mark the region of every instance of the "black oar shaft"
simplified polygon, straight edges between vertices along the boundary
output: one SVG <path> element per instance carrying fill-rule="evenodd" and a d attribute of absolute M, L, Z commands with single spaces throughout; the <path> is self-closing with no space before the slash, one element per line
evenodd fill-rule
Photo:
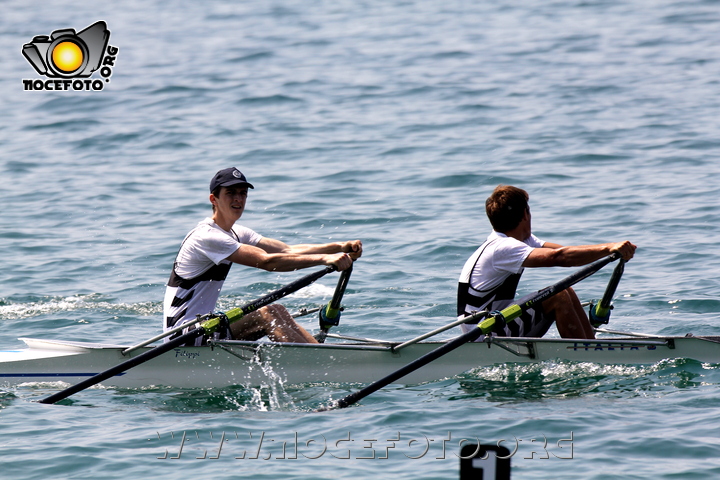
<path fill-rule="evenodd" d="M 323 269 L 305 276 L 288 284 L 283 287 L 252 302 L 242 307 L 229 310 L 224 314 L 227 316 L 229 323 L 233 323 L 247 314 L 257 310 L 278 300 L 313 283 L 323 276 L 336 270 L 335 266 L 328 266 Z"/>
<path fill-rule="evenodd" d="M 429 363 L 464 344 L 476 340 L 483 332 L 478 328 L 473 328 L 472 330 L 444 344 L 440 347 L 424 355 L 396 371 L 358 391 L 343 398 L 335 402 L 330 408 L 344 408 L 351 405 L 382 388 Z M 325 409 L 320 409 L 317 411 L 322 411 Z"/>
<path fill-rule="evenodd" d="M 344 270 L 341 274 L 337 284 L 336 289 L 332 298 L 329 305 L 331 309 L 336 310 L 340 308 L 342 299 L 348 284 L 350 276 L 352 272 L 352 264 L 348 269 Z"/>
<path fill-rule="evenodd" d="M 519 303 L 505 309 L 495 317 L 480 323 L 478 327 L 448 342 L 408 364 L 396 371 L 358 391 L 334 402 L 329 408 L 344 408 L 351 405 L 382 388 L 466 343 L 474 341 L 484 333 L 490 333 L 494 327 L 495 321 L 507 321 L 517 317 L 523 312 L 591 275 L 609 263 L 619 258 L 619 254 L 612 254 L 588 265 L 555 284 L 539 291 Z M 322 411 L 326 409 L 318 409 Z"/>
<path fill-rule="evenodd" d="M 203 325 L 212 325 L 211 329 L 218 325 L 218 319 L 214 318 L 202 324 L 197 328 L 137 356 L 127 360 L 109 369 L 99 373 L 64 390 L 39 401 L 39 403 L 52 404 L 80 391 L 97 384 L 111 377 L 124 372 L 136 366 L 146 362 L 174 348 L 191 343 L 198 337 L 213 332 L 203 327 Z M 335 270 L 334 266 L 329 266 L 323 269 L 305 276 L 242 307 L 230 310 L 226 314 L 230 323 L 240 320 L 243 316 L 259 309 L 314 282 L 321 277 Z"/>
<path fill-rule="evenodd" d="M 204 330 L 200 327 L 171 340 L 102 372 L 97 374 L 74 385 L 39 401 L 39 403 L 49 404 L 53 404 L 74 394 L 90 387 L 148 361 L 166 352 L 195 340 L 198 337 L 204 334 Z"/>
<path fill-rule="evenodd" d="M 596 305 L 591 306 L 589 318 L 591 325 L 595 328 L 608 323 L 612 307 L 611 302 L 623 273 L 625 261 L 621 260 L 615 268 L 609 281 L 601 301 Z"/>
<path fill-rule="evenodd" d="M 615 293 L 624 270 L 625 261 L 621 260 L 615 268 L 612 275 L 605 292 L 603 296 L 599 305 L 604 309 L 608 309 L 611 305 L 612 299 Z"/>
<path fill-rule="evenodd" d="M 330 302 L 325 306 L 321 308 L 319 315 L 319 323 L 320 331 L 316 338 L 320 343 L 323 343 L 330 328 L 339 324 L 341 313 L 341 302 L 348 284 L 350 276 L 352 272 L 352 266 L 342 272 L 332 298 Z"/>

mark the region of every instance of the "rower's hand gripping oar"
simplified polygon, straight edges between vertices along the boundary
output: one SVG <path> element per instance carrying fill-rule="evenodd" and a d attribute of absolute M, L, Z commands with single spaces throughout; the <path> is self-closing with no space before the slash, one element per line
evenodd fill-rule
<path fill-rule="evenodd" d="M 342 271 L 332 299 L 327 305 L 322 307 L 319 312 L 319 322 L 320 332 L 314 337 L 321 343 L 323 343 L 330 328 L 339 325 L 340 318 L 342 310 L 341 304 L 342 298 L 345 292 L 353 268 L 352 265 L 347 269 Z"/>
<path fill-rule="evenodd" d="M 609 323 L 609 319 L 612 308 L 611 302 L 623 273 L 626 260 L 621 259 L 615 268 L 606 288 L 605 292 L 600 302 L 596 306 L 591 303 L 589 311 L 589 319 L 591 324 L 594 328 L 598 328 L 600 325 Z"/>
<path fill-rule="evenodd" d="M 244 316 L 276 301 L 309 285 L 325 275 L 336 270 L 335 266 L 328 266 L 323 269 L 305 276 L 242 307 L 229 310 L 224 314 L 212 314 L 196 328 L 137 356 L 123 362 L 107 370 L 97 374 L 66 389 L 39 401 L 39 403 L 52 404 L 80 391 L 97 384 L 107 379 L 148 361 L 168 351 L 194 341 L 198 337 L 205 335 L 212 335 L 222 324 L 230 324 L 239 320 Z"/>
<path fill-rule="evenodd" d="M 490 334 L 494 329 L 496 324 L 502 322 L 503 324 L 516 318 L 529 309 L 577 283 L 593 274 L 609 263 L 620 258 L 620 253 L 614 253 L 604 258 L 593 262 L 557 283 L 542 290 L 499 312 L 493 312 L 491 317 L 479 323 L 477 327 L 466 333 L 447 342 L 440 347 L 426 354 L 387 376 L 354 393 L 334 402 L 330 406 L 318 409 L 317 411 L 323 411 L 331 409 L 348 407 L 385 386 L 390 384 L 436 359 L 466 343 L 474 341 L 483 334 Z"/>

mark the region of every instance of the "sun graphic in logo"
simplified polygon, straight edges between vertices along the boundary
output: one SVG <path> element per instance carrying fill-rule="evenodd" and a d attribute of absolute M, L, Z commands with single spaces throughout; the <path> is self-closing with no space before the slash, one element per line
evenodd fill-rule
<path fill-rule="evenodd" d="M 69 73 L 74 72 L 80 68 L 83 64 L 84 56 L 83 52 L 79 45 L 71 41 L 63 41 L 55 46 L 52 52 L 52 62 L 57 68 L 63 72 Z"/>

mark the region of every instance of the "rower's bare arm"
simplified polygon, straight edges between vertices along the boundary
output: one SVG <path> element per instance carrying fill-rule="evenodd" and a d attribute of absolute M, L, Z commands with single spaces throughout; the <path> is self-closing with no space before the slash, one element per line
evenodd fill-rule
<path fill-rule="evenodd" d="M 560 266 L 569 267 L 585 265 L 601 258 L 615 252 L 619 252 L 624 260 L 630 260 L 634 255 L 636 249 L 635 245 L 628 241 L 593 245 L 571 246 L 560 246 L 556 244 L 545 243 L 542 248 L 535 248 L 526 259 L 523 263 L 523 267 L 547 267 Z"/>
<path fill-rule="evenodd" d="M 344 242 L 337 242 L 322 244 L 304 244 L 290 245 L 278 240 L 264 237 L 257 246 L 269 253 L 283 253 L 300 255 L 317 254 L 324 254 L 347 253 L 354 260 L 358 259 L 362 254 L 362 242 L 359 240 Z"/>
<path fill-rule="evenodd" d="M 292 271 L 309 267 L 318 266 L 328 266 L 333 265 L 339 270 L 344 270 L 348 268 L 352 265 L 352 260 L 349 255 L 341 252 L 328 254 L 314 254 L 280 253 L 270 253 L 259 247 L 248 245 L 241 245 L 234 253 L 226 258 L 230 261 L 244 265 L 261 269 L 268 271 Z"/>

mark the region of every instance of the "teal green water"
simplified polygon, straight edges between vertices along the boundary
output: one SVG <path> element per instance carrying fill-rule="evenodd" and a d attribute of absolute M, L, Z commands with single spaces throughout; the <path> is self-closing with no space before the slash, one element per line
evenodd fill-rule
<path fill-rule="evenodd" d="M 125 2 L 120 4 L 50 1 L 34 7 L 14 0 L 0 2 L 0 206 L 0 349 L 21 348 L 21 337 L 134 343 L 159 333 L 164 285 L 181 238 L 208 213 L 207 184 L 216 170 L 235 164 L 255 184 L 242 223 L 265 235 L 296 244 L 360 238 L 366 248 L 347 289 L 341 334 L 407 340 L 453 319 L 456 281 L 464 261 L 490 231 L 482 209 L 486 196 L 499 183 L 515 184 L 530 191 L 535 234 L 564 245 L 630 239 L 640 247 L 620 283 L 611 325 L 616 329 L 668 335 L 717 334 L 720 328 L 720 214 L 718 2 L 714 1 L 400 2 Z M 175 478 L 457 478 L 462 439 L 502 444 L 513 450 L 513 478 L 700 479 L 720 477 L 717 427 L 719 367 L 678 358 L 649 366 L 552 363 L 484 368 L 428 384 L 385 388 L 350 409 L 317 414 L 310 410 L 358 389 L 361 385 L 321 384 L 213 390 L 90 389 L 54 407 L 35 403 L 63 385 L 37 384 L 0 388 L 0 477 L 16 479 Z M 20 53 L 23 43 L 61 28 L 81 28 L 105 19 L 119 52 L 112 77 L 102 92 L 23 92 L 21 79 L 39 77 Z M 234 267 L 218 307 L 223 311 L 258 297 L 298 277 Z M 328 302 L 337 279 L 329 277 L 282 302 L 292 310 Z M 530 293 L 567 276 L 569 270 L 526 271 L 519 293 Z M 603 271 L 575 288 L 583 299 L 599 298 L 611 272 Z"/>

